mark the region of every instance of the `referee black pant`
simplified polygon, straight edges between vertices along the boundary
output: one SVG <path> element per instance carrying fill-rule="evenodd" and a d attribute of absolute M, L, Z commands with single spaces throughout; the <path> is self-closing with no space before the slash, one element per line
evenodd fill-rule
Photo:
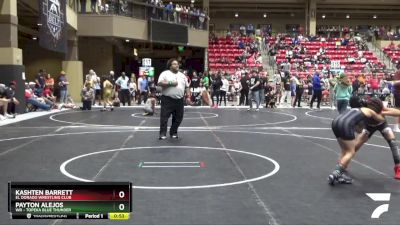
<path fill-rule="evenodd" d="M 313 93 L 312 98 L 310 104 L 310 108 L 314 107 L 313 106 L 313 102 L 314 104 L 315 99 L 317 99 L 317 108 L 320 108 L 320 105 L 322 97 L 322 90 L 314 90 Z"/>
<path fill-rule="evenodd" d="M 178 128 L 180 125 L 183 119 L 184 111 L 184 98 L 178 99 L 174 99 L 170 97 L 165 96 L 161 96 L 161 103 L 160 124 L 160 136 L 166 136 L 169 116 L 170 117 L 172 114 L 172 124 L 170 130 L 170 135 L 172 135 L 177 134 Z"/>
<path fill-rule="evenodd" d="M 121 102 L 123 105 L 124 107 L 126 102 L 127 104 L 128 102 L 128 106 L 132 105 L 131 104 L 130 94 L 129 89 L 121 89 L 120 92 L 119 98 Z"/>
<path fill-rule="evenodd" d="M 249 90 L 247 89 L 242 89 L 240 92 L 240 96 L 239 105 L 246 105 L 247 107 L 248 103 L 248 98 Z"/>

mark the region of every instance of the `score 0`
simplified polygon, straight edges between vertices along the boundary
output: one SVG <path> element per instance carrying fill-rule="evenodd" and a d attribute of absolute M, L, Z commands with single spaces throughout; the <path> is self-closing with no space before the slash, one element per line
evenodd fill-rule
<path fill-rule="evenodd" d="M 126 195 L 126 192 L 123 190 L 122 190 L 118 192 L 118 194 L 117 198 L 120 200 L 125 199 Z M 118 206 L 118 208 L 120 211 L 124 211 L 125 209 L 125 205 L 124 203 L 120 203 Z"/>

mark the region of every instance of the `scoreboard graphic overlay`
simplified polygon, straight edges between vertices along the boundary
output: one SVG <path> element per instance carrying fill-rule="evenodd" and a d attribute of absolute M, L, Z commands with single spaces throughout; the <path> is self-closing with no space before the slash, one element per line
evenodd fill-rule
<path fill-rule="evenodd" d="M 8 182 L 8 210 L 12 219 L 98 219 L 125 220 L 129 219 L 132 208 L 132 184 L 129 182 L 95 182 L 91 183 L 73 182 Z"/>

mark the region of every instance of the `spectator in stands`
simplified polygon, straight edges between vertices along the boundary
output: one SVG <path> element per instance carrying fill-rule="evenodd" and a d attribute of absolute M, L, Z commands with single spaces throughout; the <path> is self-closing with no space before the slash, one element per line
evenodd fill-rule
<path fill-rule="evenodd" d="M 396 46 L 392 40 L 391 42 L 388 46 L 389 49 L 396 49 Z"/>
<path fill-rule="evenodd" d="M 181 19 L 182 23 L 188 25 L 189 23 L 188 19 L 189 17 L 189 11 L 188 7 L 184 6 L 183 6 L 181 15 Z M 215 35 L 214 39 L 214 43 L 217 43 L 218 41 L 217 37 Z"/>
<path fill-rule="evenodd" d="M 369 84 L 370 90 L 372 93 L 377 94 L 379 91 L 379 80 L 376 74 L 375 73 L 369 81 Z"/>
<path fill-rule="evenodd" d="M 313 80 L 313 95 L 310 103 L 310 107 L 311 109 L 313 108 L 313 104 L 316 98 L 317 100 L 317 108 L 320 109 L 320 105 L 322 96 L 322 91 L 320 75 L 318 71 L 314 73 Z"/>
<path fill-rule="evenodd" d="M 103 8 L 102 0 L 97 0 L 97 12 L 98 14 L 102 12 L 104 7 Z"/>
<path fill-rule="evenodd" d="M 80 12 L 82 13 L 86 13 L 86 8 L 87 0 L 80 0 L 80 4 L 81 8 Z"/>
<path fill-rule="evenodd" d="M 241 36 L 246 36 L 246 27 L 243 25 L 241 25 L 239 29 L 240 31 Z"/>
<path fill-rule="evenodd" d="M 175 23 L 181 23 L 181 17 L 182 7 L 178 4 L 176 4 L 175 9 L 175 13 L 174 20 L 175 18 Z"/>
<path fill-rule="evenodd" d="M 359 82 L 358 93 L 359 94 L 364 94 L 367 90 L 366 83 L 366 79 L 365 74 L 361 74 L 361 75 L 357 77 L 359 78 L 357 78 Z"/>
<path fill-rule="evenodd" d="M 159 13 L 157 13 L 158 15 L 158 19 L 162 20 L 166 20 L 167 17 L 165 13 L 166 11 L 165 12 L 165 7 L 163 1 L 158 1 L 157 4 L 158 7 L 156 11 Z"/>
<path fill-rule="evenodd" d="M 253 24 L 248 24 L 246 30 L 246 34 L 249 36 L 253 34 L 254 34 L 254 28 Z"/>
<path fill-rule="evenodd" d="M 87 82 L 81 92 L 82 102 L 83 105 L 81 109 L 84 110 L 91 110 L 93 100 L 95 97 L 95 90 L 92 88 L 90 83 L 88 82 Z"/>
<path fill-rule="evenodd" d="M 307 53 L 307 48 L 305 48 L 305 47 L 301 45 L 300 48 L 299 54 L 300 53 L 302 55 L 308 54 Z"/>
<path fill-rule="evenodd" d="M 199 22 L 200 10 L 195 8 L 194 8 L 192 13 L 193 27 L 196 29 L 200 28 L 199 27 L 200 20 Z"/>
<path fill-rule="evenodd" d="M 239 49 L 245 49 L 245 44 L 243 40 L 240 40 L 238 45 Z"/>
<path fill-rule="evenodd" d="M 287 61 L 284 61 L 281 65 L 282 71 L 286 73 L 286 72 L 290 72 L 291 68 L 291 66 L 290 62 L 286 60 Z"/>
<path fill-rule="evenodd" d="M 204 11 L 201 11 L 199 15 L 199 29 L 205 29 L 204 26 L 204 22 L 206 21 L 205 18 L 206 20 L 206 15 Z"/>
<path fill-rule="evenodd" d="M 350 64 L 355 64 L 355 58 L 349 54 L 347 56 L 347 62 Z"/>
<path fill-rule="evenodd" d="M 348 38 L 344 38 L 341 43 L 341 46 L 347 46 L 349 43 L 349 39 Z"/>
<path fill-rule="evenodd" d="M 167 15 L 167 20 L 169 21 L 173 21 L 173 13 L 174 7 L 172 2 L 168 2 L 170 3 L 165 7 Z"/>
<path fill-rule="evenodd" d="M 96 6 L 97 0 L 91 0 L 91 7 L 90 5 L 92 13 L 95 13 L 96 11 Z"/>
<path fill-rule="evenodd" d="M 353 91 L 352 86 L 349 79 L 346 75 L 342 74 L 341 74 L 337 83 L 334 88 L 335 95 L 337 100 L 337 109 L 339 113 L 339 114 L 343 114 L 346 110 L 351 96 L 352 96 Z"/>

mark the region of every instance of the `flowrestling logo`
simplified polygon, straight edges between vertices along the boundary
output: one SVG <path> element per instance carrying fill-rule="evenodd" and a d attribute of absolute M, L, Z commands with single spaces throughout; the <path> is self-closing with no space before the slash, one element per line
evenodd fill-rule
<path fill-rule="evenodd" d="M 367 193 L 365 194 L 373 200 L 379 202 L 389 202 L 391 194 L 389 193 Z M 371 218 L 376 219 L 380 218 L 380 217 L 383 213 L 388 212 L 389 208 L 389 204 L 383 204 L 379 206 L 372 212 Z"/>
<path fill-rule="evenodd" d="M 66 52 L 66 8 L 66 4 L 65 0 L 40 0 L 39 5 L 41 12 L 41 24 L 43 24 L 40 28 L 40 34 L 39 41 L 41 46 L 50 50 L 61 52 Z"/>
<path fill-rule="evenodd" d="M 47 18 L 47 23 L 46 23 L 49 30 L 54 39 L 59 40 L 61 35 L 62 27 L 63 27 L 65 22 L 64 19 L 64 12 L 61 7 L 60 2 L 59 0 L 44 0 L 43 7 L 43 13 Z"/>

